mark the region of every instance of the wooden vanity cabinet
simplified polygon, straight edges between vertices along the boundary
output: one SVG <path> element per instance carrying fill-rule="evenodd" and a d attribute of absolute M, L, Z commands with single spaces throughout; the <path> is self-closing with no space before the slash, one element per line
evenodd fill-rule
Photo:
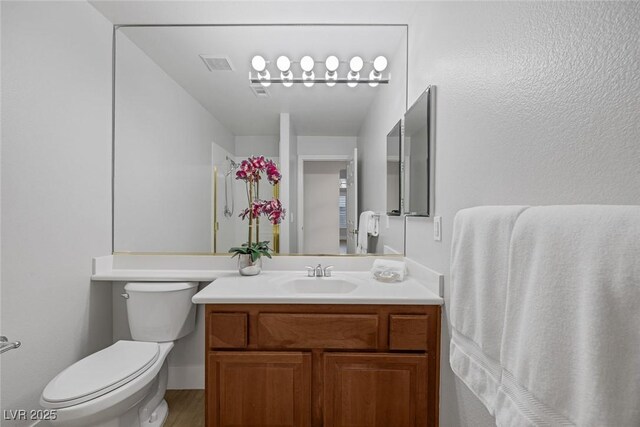
<path fill-rule="evenodd" d="M 206 309 L 206 427 L 436 427 L 438 423 L 440 306 L 346 305 L 220 305 L 210 304 Z"/>

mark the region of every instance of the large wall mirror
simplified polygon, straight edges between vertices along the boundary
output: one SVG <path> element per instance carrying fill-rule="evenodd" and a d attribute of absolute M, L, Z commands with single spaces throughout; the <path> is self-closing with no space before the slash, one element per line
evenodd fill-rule
<path fill-rule="evenodd" d="M 404 129 L 402 141 L 402 151 L 404 175 L 403 180 L 403 203 L 405 215 L 422 216 L 429 216 L 433 207 L 434 193 L 433 189 L 434 185 L 433 167 L 434 163 L 434 148 L 432 134 L 432 103 L 433 87 L 428 87 L 408 110 L 404 118 Z"/>
<path fill-rule="evenodd" d="M 276 162 L 284 176 L 278 186 L 260 185 L 259 192 L 262 199 L 280 198 L 286 211 L 285 220 L 275 227 L 267 221 L 260 222 L 259 235 L 283 254 L 357 254 L 360 213 L 369 207 L 358 206 L 359 194 L 380 191 L 358 177 L 358 169 L 367 165 L 357 151 L 379 154 L 379 163 L 384 162 L 385 134 L 372 142 L 381 146 L 365 147 L 358 137 L 372 105 L 383 90 L 403 95 L 402 105 L 406 105 L 406 25 L 304 25 L 160 26 L 118 26 L 115 33 L 114 121 L 113 252 L 228 254 L 228 249 L 246 241 L 247 225 L 238 215 L 248 206 L 244 183 L 235 179 L 239 164 L 249 156 L 263 156 Z M 373 62 L 380 55 L 388 61 L 387 68 Z M 382 253 L 373 240 L 367 253 Z M 265 64 L 251 64 L 257 54 L 265 59 Z M 283 54 L 290 60 L 287 64 L 276 61 Z M 311 56 L 311 63 L 302 61 L 302 57 Z M 326 61 L 332 55 L 337 61 Z M 363 60 L 350 61 L 357 56 Z"/>

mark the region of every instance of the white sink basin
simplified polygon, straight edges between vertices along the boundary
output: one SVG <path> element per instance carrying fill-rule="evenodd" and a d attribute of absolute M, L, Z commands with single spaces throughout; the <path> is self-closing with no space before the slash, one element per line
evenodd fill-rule
<path fill-rule="evenodd" d="M 323 278 L 306 277 L 304 278 L 296 278 L 286 279 L 281 285 L 282 290 L 290 294 L 348 294 L 358 288 L 359 284 L 353 280 L 342 278 L 327 277 Z"/>

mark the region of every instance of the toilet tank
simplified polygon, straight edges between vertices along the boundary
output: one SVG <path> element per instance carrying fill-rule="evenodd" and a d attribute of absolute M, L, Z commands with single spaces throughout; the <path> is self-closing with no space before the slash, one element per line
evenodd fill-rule
<path fill-rule="evenodd" d="M 192 332 L 195 327 L 196 306 L 190 300 L 197 291 L 198 282 L 132 282 L 125 285 L 125 292 L 128 321 L 132 338 L 137 341 L 163 342 L 176 340 Z"/>

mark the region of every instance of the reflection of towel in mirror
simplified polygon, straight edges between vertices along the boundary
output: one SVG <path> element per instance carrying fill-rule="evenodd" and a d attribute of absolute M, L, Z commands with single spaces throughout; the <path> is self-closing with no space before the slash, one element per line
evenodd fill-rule
<path fill-rule="evenodd" d="M 375 237 L 379 236 L 379 216 L 375 214 L 371 213 L 374 215 L 372 215 L 367 223 L 367 232 L 370 236 Z"/>
<path fill-rule="evenodd" d="M 378 234 L 378 227 L 375 223 L 376 219 L 373 211 L 364 211 L 360 214 L 358 228 L 358 232 L 357 253 L 361 253 L 363 254 L 368 253 L 368 235 L 377 236 Z M 375 231 L 375 234 L 372 233 Z"/>

